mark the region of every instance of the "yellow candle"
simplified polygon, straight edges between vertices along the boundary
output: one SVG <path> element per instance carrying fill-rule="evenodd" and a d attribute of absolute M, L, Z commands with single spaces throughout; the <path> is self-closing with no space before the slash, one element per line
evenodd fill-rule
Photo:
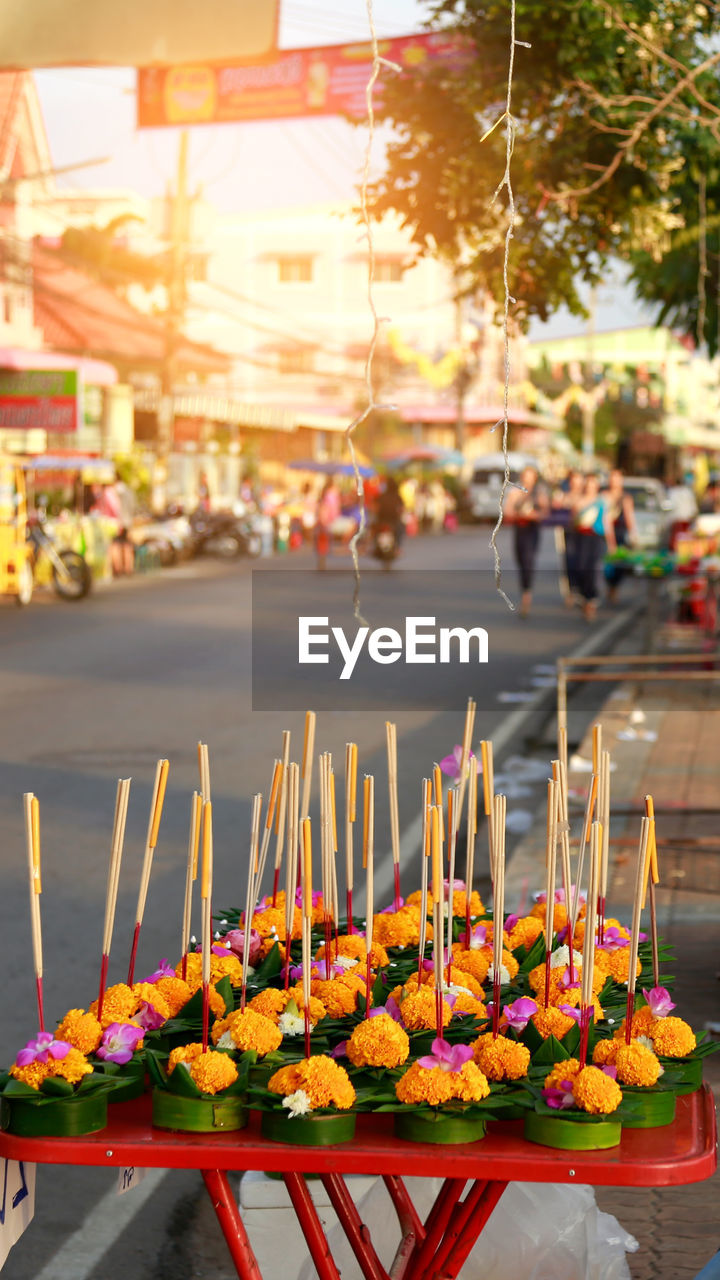
<path fill-rule="evenodd" d="M 39 803 L 37 797 L 33 794 L 31 802 L 31 835 L 32 843 L 33 887 L 36 894 L 41 893 L 41 858 L 39 812 Z"/>
<path fill-rule="evenodd" d="M 303 864 L 304 868 L 303 899 L 303 915 L 307 918 L 311 918 L 313 910 L 312 901 L 312 854 L 311 831 L 311 819 L 306 817 L 303 821 Z"/>
<path fill-rule="evenodd" d="M 211 802 L 206 801 L 203 805 L 202 866 L 201 887 L 201 898 L 208 899 L 211 870 L 211 851 L 212 847 L 211 828 L 211 817 L 212 811 Z"/>
<path fill-rule="evenodd" d="M 442 897 L 441 866 L 440 825 L 440 808 L 437 804 L 431 807 L 432 835 L 432 881 L 433 903 L 439 903 Z"/>
<path fill-rule="evenodd" d="M 278 791 L 282 777 L 283 768 L 281 760 L 276 760 L 271 785 L 266 822 L 266 829 L 270 830 L 272 826 L 278 795 Z"/>
<path fill-rule="evenodd" d="M 160 771 L 157 790 L 150 835 L 148 842 L 151 848 L 155 848 L 157 843 L 159 828 L 163 807 L 169 769 L 169 760 L 162 760 L 160 763 Z"/>

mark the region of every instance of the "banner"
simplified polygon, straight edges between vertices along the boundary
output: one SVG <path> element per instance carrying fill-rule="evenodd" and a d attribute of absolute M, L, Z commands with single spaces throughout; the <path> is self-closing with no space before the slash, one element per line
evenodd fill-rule
<path fill-rule="evenodd" d="M 140 128 L 339 115 L 362 119 L 367 115 L 366 88 L 372 69 L 373 47 L 371 42 L 288 50 L 261 64 L 245 62 L 221 66 L 199 63 L 168 68 L 142 68 L 137 73 L 137 123 Z M 469 45 L 454 34 L 434 32 L 378 41 L 379 56 L 397 64 L 407 75 L 441 59 L 459 64 L 469 56 Z M 381 100 L 382 82 L 378 80 L 374 94 L 374 106 Z"/>
<path fill-rule="evenodd" d="M 0 429 L 28 430 L 37 428 L 56 433 L 70 433 L 78 430 L 79 398 L 78 372 L 74 370 L 7 370 L 0 370 Z"/>

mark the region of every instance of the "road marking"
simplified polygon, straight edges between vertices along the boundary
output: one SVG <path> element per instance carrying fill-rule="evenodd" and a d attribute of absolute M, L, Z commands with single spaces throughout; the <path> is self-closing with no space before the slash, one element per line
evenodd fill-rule
<path fill-rule="evenodd" d="M 116 1180 L 109 1192 L 94 1206 L 82 1224 L 36 1275 L 35 1280 L 88 1280 L 102 1258 L 132 1221 L 169 1172 L 164 1169 L 150 1169 L 140 1185 L 129 1195 L 118 1197 Z"/>

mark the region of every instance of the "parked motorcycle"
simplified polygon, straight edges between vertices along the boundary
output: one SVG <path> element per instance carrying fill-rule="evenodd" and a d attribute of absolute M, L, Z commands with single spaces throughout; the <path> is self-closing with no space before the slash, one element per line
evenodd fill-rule
<path fill-rule="evenodd" d="M 190 543 L 193 555 L 206 554 L 229 560 L 245 555 L 255 558 L 260 555 L 262 548 L 262 540 L 260 534 L 253 526 L 249 519 L 237 516 L 231 512 L 207 512 L 199 510 L 190 515 Z"/>
<path fill-rule="evenodd" d="M 27 533 L 27 540 L 31 548 L 31 561 L 33 570 L 41 556 L 45 556 L 50 562 L 54 590 L 63 600 L 76 601 L 84 598 L 89 594 L 92 584 L 91 571 L 85 559 L 80 553 L 70 550 L 58 550 L 45 528 L 42 516 L 38 515 L 34 520 L 28 522 Z"/>

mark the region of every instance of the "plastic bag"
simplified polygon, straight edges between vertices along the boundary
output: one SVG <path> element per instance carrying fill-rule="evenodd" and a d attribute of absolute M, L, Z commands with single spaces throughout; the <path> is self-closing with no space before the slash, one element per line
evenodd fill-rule
<path fill-rule="evenodd" d="M 592 1186 L 532 1183 L 510 1183 L 460 1271 L 460 1280 L 631 1280 L 625 1252 L 634 1252 L 639 1246 L 614 1217 L 598 1210 Z M 362 1219 L 371 1225 L 373 1243 L 383 1265 L 389 1268 L 400 1240 L 400 1229 L 381 1178 L 357 1205 Z M 362 1273 L 340 1226 L 336 1225 L 328 1233 L 329 1247 L 344 1280 L 362 1280 Z M 409 1179 L 405 1183 L 422 1220 L 426 1219 L 443 1181 L 436 1179 Z M 316 1280 L 315 1268 L 309 1258 L 298 1272 L 298 1280 Z"/>

